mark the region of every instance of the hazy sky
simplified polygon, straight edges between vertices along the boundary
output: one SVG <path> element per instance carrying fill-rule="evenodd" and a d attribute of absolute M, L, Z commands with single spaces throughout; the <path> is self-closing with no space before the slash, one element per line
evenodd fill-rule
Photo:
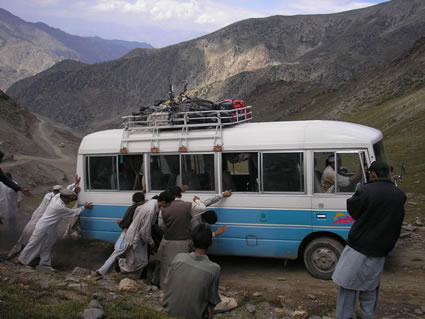
<path fill-rule="evenodd" d="M 388 0 L 238 0 L 0 0 L 0 7 L 28 22 L 43 22 L 73 35 L 88 36 L 99 36 L 106 39 L 119 39 L 124 40 L 146 42 L 156 47 L 161 47 L 192 39 L 214 31 L 239 20 L 255 17 L 265 17 L 273 15 L 287 15 L 333 13 L 366 7 Z"/>

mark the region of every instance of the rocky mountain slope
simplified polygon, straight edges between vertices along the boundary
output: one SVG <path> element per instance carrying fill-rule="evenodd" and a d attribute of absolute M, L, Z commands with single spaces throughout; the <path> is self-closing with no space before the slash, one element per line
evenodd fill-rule
<path fill-rule="evenodd" d="M 182 80 L 188 80 L 191 93 L 212 99 L 229 98 L 242 98 L 255 106 L 255 120 L 271 120 L 280 119 L 311 107 L 312 97 L 323 96 L 319 101 L 326 101 L 332 97 L 342 84 L 359 78 L 371 72 L 380 72 L 385 63 L 399 57 L 425 34 L 425 2 L 421 0 L 394 0 L 371 7 L 336 14 L 299 16 L 277 16 L 261 19 L 250 19 L 239 22 L 200 38 L 157 50 L 136 49 L 120 59 L 105 63 L 92 65 L 64 62 L 34 77 L 18 82 L 9 89 L 8 93 L 21 104 L 31 110 L 67 124 L 81 131 L 89 131 L 103 127 L 119 125 L 119 118 L 156 99 L 166 97 L 169 83 L 178 83 Z"/>
<path fill-rule="evenodd" d="M 53 28 L 43 23 L 29 23 L 0 8 L 0 89 L 5 90 L 13 83 L 19 80 L 36 74 L 50 67 L 59 61 L 66 59 L 74 59 L 89 63 L 103 62 L 121 57 L 136 47 L 143 48 L 152 48 L 149 44 L 116 40 L 105 40 L 98 37 L 83 37 L 71 35 L 64 32 L 59 29 Z"/>
<path fill-rule="evenodd" d="M 76 156 L 81 136 L 63 125 L 56 124 L 49 120 L 40 118 L 16 104 L 13 100 L 0 90 L 0 149 L 6 154 L 1 167 L 5 172 L 10 172 L 16 181 L 30 189 L 35 193 L 39 193 L 51 188 L 55 184 L 65 184 L 71 181 L 75 173 Z"/>

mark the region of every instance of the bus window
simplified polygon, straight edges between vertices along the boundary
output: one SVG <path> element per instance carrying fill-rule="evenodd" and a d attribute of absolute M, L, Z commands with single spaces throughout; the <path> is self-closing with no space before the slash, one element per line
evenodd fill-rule
<path fill-rule="evenodd" d="M 143 161 L 143 155 L 119 155 L 118 158 L 119 161 L 118 166 L 119 190 L 142 190 L 144 182 Z"/>
<path fill-rule="evenodd" d="M 216 189 L 215 185 L 214 162 L 214 154 L 188 154 L 186 155 L 182 155 L 182 184 L 187 185 L 189 191 L 193 190 L 197 190 L 210 191 Z"/>
<path fill-rule="evenodd" d="M 364 155 L 359 156 L 359 152 L 315 152 L 314 157 L 314 161 L 315 165 L 314 169 L 315 173 L 314 187 L 316 192 L 332 193 L 339 192 L 339 193 L 354 192 L 356 187 L 359 182 L 362 183 L 365 179 L 363 166 L 361 157 L 365 157 L 363 152 L 360 153 Z M 319 175 L 321 175 L 320 180 L 320 186 L 318 183 Z M 337 171 L 337 177 L 335 182 L 335 171 Z"/>
<path fill-rule="evenodd" d="M 222 174 L 223 190 L 231 190 L 235 192 L 258 192 L 258 152 L 250 152 L 248 153 L 222 153 Z"/>
<path fill-rule="evenodd" d="M 89 183 L 85 186 L 89 189 L 102 190 L 118 190 L 117 177 L 117 170 L 116 172 L 117 165 L 116 160 L 116 156 L 88 156 L 86 161 L 88 169 L 86 179 Z"/>
<path fill-rule="evenodd" d="M 263 183 L 264 191 L 289 192 L 304 192 L 303 179 L 303 153 L 263 153 Z"/>
<path fill-rule="evenodd" d="M 179 155 L 150 155 L 150 190 L 164 190 L 168 189 L 173 186 L 180 185 L 181 181 L 178 180 L 180 169 L 179 159 Z"/>

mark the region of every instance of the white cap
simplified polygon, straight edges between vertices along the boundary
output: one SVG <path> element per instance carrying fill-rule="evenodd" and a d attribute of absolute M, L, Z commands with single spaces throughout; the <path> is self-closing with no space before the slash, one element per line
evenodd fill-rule
<path fill-rule="evenodd" d="M 62 185 L 56 185 L 54 186 L 53 187 L 54 192 L 55 191 L 59 191 L 63 188 Z"/>

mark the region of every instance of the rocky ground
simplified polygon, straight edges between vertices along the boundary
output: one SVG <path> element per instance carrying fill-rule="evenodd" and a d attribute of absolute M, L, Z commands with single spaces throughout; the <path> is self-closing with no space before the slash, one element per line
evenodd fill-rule
<path fill-rule="evenodd" d="M 80 313 L 85 313 L 86 318 L 98 318 L 97 315 L 102 314 L 108 318 L 165 318 L 166 314 L 162 313 L 160 301 L 163 293 L 147 281 L 113 272 L 97 282 L 93 277 L 93 271 L 100 266 L 112 249 L 112 245 L 96 241 L 64 239 L 58 241 L 53 253 L 53 266 L 59 271 L 53 272 L 26 266 L 17 266 L 10 262 L 0 263 L 0 318 L 75 318 Z M 226 257 L 211 256 L 213 260 L 221 265 L 222 269 L 220 293 L 227 298 L 223 310 L 233 309 L 217 314 L 216 318 L 304 318 L 317 319 L 334 318 L 337 287 L 330 281 L 317 280 L 309 275 L 301 261 L 290 261 L 285 265 L 282 260 L 270 259 Z M 398 245 L 387 259 L 381 286 L 381 291 L 376 318 L 425 318 L 425 228 L 412 225 L 405 225 Z M 8 252 L 3 247 L 0 251 L 1 258 Z"/>

